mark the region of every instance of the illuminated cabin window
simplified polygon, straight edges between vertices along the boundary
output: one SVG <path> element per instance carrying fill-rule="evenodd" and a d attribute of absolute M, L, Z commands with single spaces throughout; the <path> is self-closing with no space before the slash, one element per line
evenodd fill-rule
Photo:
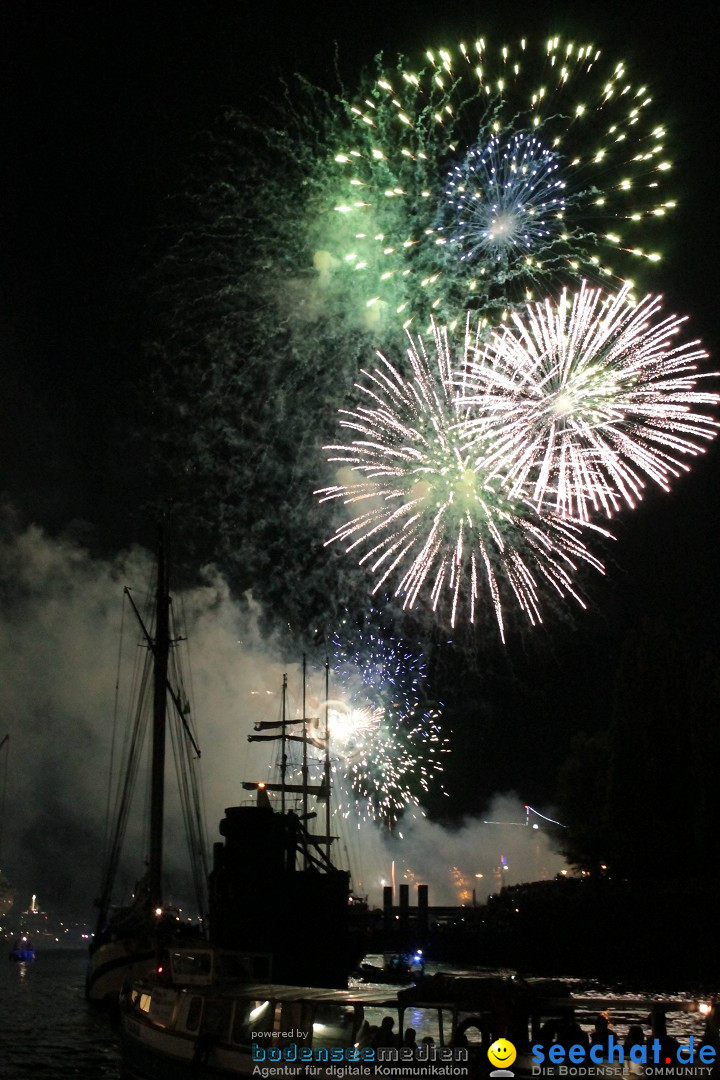
<path fill-rule="evenodd" d="M 140 1010 L 148 1014 L 150 1010 L 151 999 L 151 995 L 143 992 L 140 996 L 139 1006 Z"/>
<path fill-rule="evenodd" d="M 271 1036 L 264 1034 L 272 1030 L 270 1001 L 256 1001 L 249 1002 L 237 1001 L 232 1032 L 232 1042 L 237 1044 L 246 1045 L 256 1042 L 263 1046 L 274 1043 Z"/>
<path fill-rule="evenodd" d="M 312 1018 L 312 1043 L 315 1048 L 346 1046 L 352 1045 L 355 1037 L 357 1022 L 354 1006 L 328 1002 L 320 1002 L 315 1006 Z"/>

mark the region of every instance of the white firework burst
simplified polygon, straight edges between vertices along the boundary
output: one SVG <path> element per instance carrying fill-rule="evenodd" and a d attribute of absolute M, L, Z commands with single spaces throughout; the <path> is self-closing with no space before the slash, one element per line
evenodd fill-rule
<path fill-rule="evenodd" d="M 672 480 L 690 469 L 689 460 L 699 455 L 718 432 L 718 421 L 699 407 L 710 407 L 718 401 L 717 393 L 700 390 L 697 363 L 708 355 L 697 341 L 676 342 L 684 320 L 674 316 L 660 317 L 662 298 L 647 296 L 634 306 L 627 286 L 614 296 L 583 285 L 576 293 L 563 292 L 559 301 L 531 304 L 512 317 L 512 325 L 494 333 L 491 341 L 469 363 L 459 381 L 467 433 L 475 432 L 491 464 L 503 470 L 509 495 L 528 492 L 535 506 L 588 521 L 597 512 L 609 517 L 624 505 L 634 507 L 650 480 L 667 490 Z"/>
<path fill-rule="evenodd" d="M 570 595 L 583 604 L 573 582 L 580 563 L 603 569 L 581 540 L 579 524 L 550 510 L 538 510 L 518 485 L 510 492 L 499 461 L 490 461 L 475 427 L 470 435 L 466 426 L 467 410 L 456 384 L 447 332 L 434 328 L 436 364 L 430 362 L 422 339 L 411 340 L 408 353 L 411 375 L 407 379 L 380 353 L 380 365 L 356 385 L 367 403 L 341 413 L 341 426 L 356 435 L 348 445 L 329 445 L 330 460 L 350 469 L 350 476 L 316 493 L 324 500 L 336 499 L 361 512 L 339 527 L 330 541 L 346 542 L 348 552 L 362 548 L 361 564 L 369 566 L 376 578 L 374 593 L 393 580 L 405 607 L 413 607 L 422 595 L 436 611 L 447 596 L 451 626 L 456 624 L 461 605 L 472 622 L 483 592 L 491 599 L 502 637 L 504 633 L 503 602 L 512 596 L 533 625 L 541 620 L 540 593 L 547 586 L 562 596 Z M 464 368 L 478 340 L 466 334 L 460 367 Z"/>
<path fill-rule="evenodd" d="M 442 790 L 442 755 L 449 752 L 448 740 L 441 732 L 439 710 L 408 703 L 401 698 L 378 704 L 378 700 L 385 696 L 385 688 L 380 687 L 372 700 L 366 698 L 363 704 L 330 703 L 329 716 L 330 748 L 338 809 L 343 817 L 351 816 L 390 825 L 409 807 L 418 806 L 421 794 L 429 792 L 431 788 Z"/>

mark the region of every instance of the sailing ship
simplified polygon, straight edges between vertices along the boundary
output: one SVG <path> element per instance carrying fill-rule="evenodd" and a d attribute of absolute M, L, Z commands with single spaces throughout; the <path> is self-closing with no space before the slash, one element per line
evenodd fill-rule
<path fill-rule="evenodd" d="M 279 750 L 279 782 L 246 781 L 242 788 L 255 794 L 254 803 L 228 808 L 219 830 L 225 841 L 215 845 L 209 888 L 210 940 L 217 948 L 255 952 L 271 956 L 272 978 L 284 984 L 343 989 L 364 951 L 362 930 L 353 926 L 349 871 L 336 868 L 330 855 L 336 837 L 331 834 L 331 769 L 327 704 L 324 718 L 306 716 L 306 663 L 303 657 L 302 716 L 289 717 L 287 705 L 287 676 L 283 676 L 280 719 L 258 722 L 248 741 L 276 743 Z M 329 662 L 325 662 L 325 701 L 328 701 Z M 290 749 L 300 749 L 300 761 L 292 765 Z M 318 819 L 323 823 L 322 832 L 310 831 Z M 310 749 L 320 750 L 320 757 L 310 761 Z M 311 773 L 314 768 L 319 774 L 319 784 Z"/>
<path fill-rule="evenodd" d="M 206 877 L 204 833 L 193 763 L 201 754 L 189 721 L 189 706 L 182 688 L 181 673 L 175 647 L 183 638 L 171 634 L 172 609 L 164 544 L 159 542 L 157 574 L 153 604 L 154 617 L 143 618 L 128 587 L 124 591 L 141 631 L 141 640 L 147 651 L 138 702 L 132 720 L 127 759 L 118 790 L 115 824 L 108 850 L 99 899 L 96 931 L 91 944 L 85 991 L 90 1000 L 103 1001 L 117 997 L 124 980 L 155 968 L 162 952 L 180 938 L 201 936 L 199 927 L 180 920 L 180 914 L 166 905 L 163 893 L 166 739 L 169 727 L 176 747 L 180 787 L 198 910 L 202 918 Z M 151 727 L 149 835 L 149 855 L 147 866 L 130 903 L 121 907 L 113 906 L 113 897 L 146 727 Z"/>
<path fill-rule="evenodd" d="M 258 723 L 249 741 L 277 743 L 279 750 L 279 782 L 245 781 L 243 790 L 254 793 L 253 801 L 227 809 L 219 830 L 225 841 L 215 844 L 213 867 L 209 877 L 209 946 L 167 950 L 152 973 L 125 982 L 120 1001 L 124 1075 L 131 1079 L 207 1075 L 229 1077 L 252 1075 L 254 1066 L 249 1045 L 251 1028 L 270 1025 L 282 1016 L 282 1024 L 308 1024 L 308 1036 L 316 1047 L 337 1036 L 352 1044 L 364 1006 L 377 999 L 377 992 L 347 990 L 348 976 L 364 953 L 364 941 L 350 923 L 350 872 L 336 868 L 331 859 L 331 777 L 328 718 L 308 717 L 305 698 L 306 671 L 304 658 L 302 716 L 290 718 L 287 707 L 287 676 L 283 676 L 281 718 Z M 392 994 L 380 996 L 379 1007 L 392 1006 L 397 999 Z M 302 759 L 294 765 L 289 749 L 300 746 Z M 321 817 L 325 830 L 314 834 L 310 825 Z M 309 748 L 319 749 L 321 757 L 310 761 Z M 320 769 L 320 783 L 311 780 L 312 768 Z M 329 664 L 325 662 L 326 702 Z M 232 1038 L 224 1029 L 230 1023 Z"/>

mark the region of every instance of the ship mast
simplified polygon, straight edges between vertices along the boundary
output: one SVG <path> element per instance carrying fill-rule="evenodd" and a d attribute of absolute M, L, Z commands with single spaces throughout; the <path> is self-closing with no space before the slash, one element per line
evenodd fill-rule
<path fill-rule="evenodd" d="M 281 765 L 280 769 L 281 781 L 281 812 L 284 816 L 286 809 L 286 801 L 285 799 L 287 787 L 286 783 L 287 765 L 287 756 L 286 747 L 287 735 L 286 731 L 287 719 L 286 705 L 287 697 L 287 673 L 283 674 L 282 690 L 281 751 Z"/>
<path fill-rule="evenodd" d="M 165 756 L 168 666 L 170 645 L 169 634 L 169 612 L 170 604 L 167 569 L 163 538 L 159 541 L 156 590 L 155 635 L 153 649 L 153 709 L 150 812 L 149 902 L 153 909 L 162 907 L 162 886 Z"/>
<path fill-rule="evenodd" d="M 302 748 L 302 769 L 301 773 L 302 781 L 302 820 L 305 825 L 308 821 L 308 771 L 307 738 L 306 691 L 306 682 L 307 678 L 306 667 L 306 655 L 303 653 L 302 664 Z M 307 845 L 303 851 L 303 869 L 308 870 Z"/>
<path fill-rule="evenodd" d="M 331 809 L 330 802 L 331 779 L 330 768 L 330 744 L 329 721 L 329 657 L 325 659 L 325 730 L 324 734 L 325 748 L 324 773 L 324 785 L 327 793 L 325 811 L 326 858 L 330 862 L 330 850 L 332 839 L 330 832 Z"/>
<path fill-rule="evenodd" d="M 280 768 L 280 783 L 249 781 L 241 785 L 247 791 L 280 792 L 281 815 L 286 813 L 286 793 L 303 797 L 300 812 L 297 819 L 301 826 L 303 837 L 301 842 L 302 868 L 306 871 L 311 867 L 333 870 L 330 855 L 331 844 L 336 837 L 330 835 L 331 808 L 330 803 L 331 777 L 329 747 L 329 719 L 328 704 L 329 680 L 329 659 L 325 663 L 325 735 L 308 733 L 309 722 L 319 728 L 320 718 L 306 716 L 307 660 L 303 654 L 302 673 L 302 717 L 288 719 L 286 703 L 287 687 L 287 675 L 283 674 L 281 719 L 276 721 L 259 721 L 254 724 L 254 732 L 272 731 L 276 734 L 255 734 L 247 736 L 249 742 L 281 742 Z M 301 784 L 287 781 L 288 758 L 287 743 L 302 743 Z M 320 785 L 309 783 L 308 744 L 324 751 L 323 774 Z M 307 828 L 309 820 L 318 817 L 317 811 L 309 811 L 308 796 L 325 801 L 325 835 L 311 834 Z M 302 724 L 302 735 L 289 734 L 286 728 Z"/>

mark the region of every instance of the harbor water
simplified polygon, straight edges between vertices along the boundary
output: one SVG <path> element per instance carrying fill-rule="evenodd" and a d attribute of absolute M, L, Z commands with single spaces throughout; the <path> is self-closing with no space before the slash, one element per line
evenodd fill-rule
<path fill-rule="evenodd" d="M 85 951 L 50 951 L 38 953 L 36 961 L 24 964 L 6 961 L 0 968 L 0 1080 L 61 1080 L 66 1077 L 81 1080 L 120 1080 L 120 1058 L 118 1033 L 110 1016 L 104 1011 L 87 1003 L 83 994 L 87 957 Z M 596 986 L 591 988 L 568 979 L 574 991 L 606 1000 L 613 994 L 623 997 L 624 1007 L 610 1010 L 614 1033 L 623 1039 L 629 1024 L 647 1020 L 640 1009 L 628 1008 L 628 998 L 637 997 L 638 1004 L 654 995 L 637 991 L 630 995 L 626 989 Z M 704 1018 L 696 1013 L 674 1013 L 669 1015 L 670 1032 L 686 1044 L 693 1034 L 696 1044 L 703 1038 Z M 419 1040 L 424 1034 L 438 1034 L 423 1028 L 423 1017 L 408 1010 L 406 1024 L 417 1023 Z M 594 1017 L 592 1004 L 577 1014 L 585 1029 L 591 1028 Z M 692 994 L 679 992 L 667 996 L 674 999 L 691 998 Z"/>
<path fill-rule="evenodd" d="M 118 1036 L 107 1014 L 85 1002 L 84 990 L 87 954 L 84 950 L 38 952 L 35 962 L 17 963 L 6 960 L 0 964 L 0 1080 L 21 1080 L 32 1077 L 38 1080 L 69 1078 L 77 1080 L 118 1080 L 120 1073 L 120 1058 Z"/>

